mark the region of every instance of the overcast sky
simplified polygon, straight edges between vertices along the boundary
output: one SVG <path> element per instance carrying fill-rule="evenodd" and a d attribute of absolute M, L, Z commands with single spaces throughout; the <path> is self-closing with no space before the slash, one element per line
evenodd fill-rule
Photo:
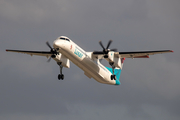
<path fill-rule="evenodd" d="M 93 120 L 164 120 L 180 120 L 180 58 L 179 54 L 180 50 L 180 0 L 49 0 L 0 0 L 0 88 L 0 119 L 3 120 Z M 49 64 L 46 57 L 34 56 L 32 57 L 26 54 L 14 53 L 7 53 L 5 49 L 40 50 L 50 51 L 44 42 L 48 41 L 52 44 L 55 39 L 62 35 L 67 36 L 85 50 L 88 51 L 100 50 L 102 49 L 98 43 L 101 39 L 105 46 L 110 39 L 114 40 L 109 48 L 116 48 L 120 51 L 158 50 L 169 49 L 174 51 L 174 53 L 163 54 L 151 56 L 149 59 L 126 59 L 123 68 L 120 79 L 121 85 L 117 86 L 101 84 L 92 79 L 87 78 L 79 68 L 72 63 L 70 69 L 63 68 L 63 73 L 65 76 L 65 81 L 60 81 L 56 78 L 59 73 L 59 67 L 53 59 Z M 104 60 L 103 63 L 107 64 Z"/>

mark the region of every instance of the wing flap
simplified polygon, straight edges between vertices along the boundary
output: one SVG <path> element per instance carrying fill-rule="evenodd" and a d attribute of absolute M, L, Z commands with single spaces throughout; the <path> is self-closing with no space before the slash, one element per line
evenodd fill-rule
<path fill-rule="evenodd" d="M 145 56 L 137 56 L 133 58 L 149 58 L 149 56 L 147 55 Z"/>

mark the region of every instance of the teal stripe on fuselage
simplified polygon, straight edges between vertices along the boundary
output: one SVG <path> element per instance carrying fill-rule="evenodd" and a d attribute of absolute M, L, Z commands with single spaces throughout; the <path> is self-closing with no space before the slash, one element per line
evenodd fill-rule
<path fill-rule="evenodd" d="M 116 83 L 115 85 L 120 85 L 121 84 L 119 80 L 121 72 L 121 69 L 114 69 L 114 73 L 116 76 L 116 81 L 115 79 Z M 113 75 L 113 69 L 108 67 L 105 67 L 110 71 Z"/>

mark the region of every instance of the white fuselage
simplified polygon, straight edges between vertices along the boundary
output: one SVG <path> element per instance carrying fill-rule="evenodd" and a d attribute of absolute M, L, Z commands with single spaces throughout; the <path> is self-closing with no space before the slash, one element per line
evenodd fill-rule
<path fill-rule="evenodd" d="M 76 44 L 72 41 L 60 40 L 55 40 L 53 44 L 53 46 L 55 49 L 59 49 L 58 51 L 63 55 L 65 56 L 76 65 L 81 69 L 83 70 L 85 75 L 90 78 L 94 78 L 97 81 L 101 83 L 115 85 L 116 83 L 116 81 L 115 80 L 111 80 L 110 77 L 112 74 L 109 70 L 100 63 L 98 59 L 94 60 L 91 57 L 91 56 Z"/>

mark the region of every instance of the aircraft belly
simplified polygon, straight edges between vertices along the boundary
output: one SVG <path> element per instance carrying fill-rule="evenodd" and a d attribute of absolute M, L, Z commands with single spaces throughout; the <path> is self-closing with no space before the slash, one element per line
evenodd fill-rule
<path fill-rule="evenodd" d="M 84 69 L 83 70 L 89 73 L 92 73 L 92 77 L 97 81 L 101 83 L 114 85 L 115 83 L 115 81 L 110 79 L 111 74 L 107 69 L 107 71 L 105 70 L 90 59 L 85 57 L 81 62 L 82 62 L 84 66 L 82 66 L 88 68 L 87 71 Z"/>
<path fill-rule="evenodd" d="M 90 78 L 90 76 L 96 80 L 97 81 L 101 83 L 108 84 L 113 84 L 114 86 L 115 82 L 115 81 L 110 80 L 110 76 L 109 72 L 107 72 L 103 70 L 89 58 L 88 58 L 85 56 L 84 56 L 81 58 L 76 55 L 71 51 L 69 51 L 61 50 L 61 53 L 68 57 L 71 61 L 86 73 L 88 73 L 88 77 Z"/>
<path fill-rule="evenodd" d="M 80 58 L 79 56 L 75 55 L 73 51 L 71 51 L 61 50 L 61 53 L 71 60 L 71 61 L 81 69 L 87 74 L 88 72 L 88 77 L 91 78 L 91 77 L 95 79 L 96 81 L 101 83 L 114 85 L 115 83 L 115 81 L 110 79 L 110 77 L 111 73 L 108 71 L 106 71 L 100 67 L 98 65 L 85 55 L 82 55 L 84 56 Z"/>

